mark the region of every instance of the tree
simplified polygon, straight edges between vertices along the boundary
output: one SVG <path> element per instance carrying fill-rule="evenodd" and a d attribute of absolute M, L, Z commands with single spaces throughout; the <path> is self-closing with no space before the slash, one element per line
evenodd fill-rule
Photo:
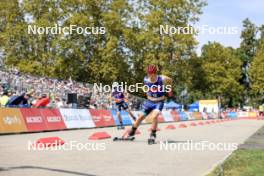
<path fill-rule="evenodd" d="M 37 0 L 16 0 L 12 1 L 1 1 L 0 11 L 1 29 L 0 39 L 4 41 L 0 43 L 0 49 L 3 54 L 3 58 L 6 65 L 18 67 L 20 71 L 32 74 L 67 79 L 70 77 L 74 80 L 93 83 L 98 82 L 105 84 L 110 84 L 114 81 L 125 81 L 131 83 L 142 82 L 146 65 L 153 63 L 159 66 L 161 74 L 165 74 L 172 77 L 175 83 L 175 90 L 177 96 L 190 84 L 190 79 L 186 79 L 190 76 L 189 60 L 195 53 L 194 49 L 197 43 L 193 34 L 186 34 L 162 35 L 159 30 L 161 25 L 168 25 L 174 27 L 185 27 L 193 24 L 198 21 L 198 16 L 202 13 L 201 8 L 206 5 L 205 0 L 190 0 L 186 1 L 172 0 L 159 1 L 153 0 L 138 0 L 134 1 L 124 0 L 107 1 L 103 0 L 76 0 L 50 1 L 44 2 Z M 68 34 L 28 34 L 28 25 L 40 27 L 51 27 L 55 26 L 64 27 L 68 27 L 73 24 L 82 27 L 105 27 L 107 33 L 94 35 L 76 34 L 78 33 Z"/>
<path fill-rule="evenodd" d="M 194 37 L 194 34 L 176 34 L 172 35 L 160 33 L 160 25 L 165 26 L 167 25 L 171 27 L 184 27 L 194 23 L 198 20 L 198 14 L 200 16 L 202 7 L 206 5 L 205 1 L 199 0 L 182 1 L 174 0 L 157 1 L 155 0 L 137 0 L 133 6 L 134 10 L 132 16 L 136 16 L 138 18 L 131 19 L 131 30 L 126 33 L 126 38 L 133 67 L 132 70 L 135 75 L 135 81 L 143 80 L 141 79 L 144 74 L 144 68 L 150 63 L 158 65 L 160 72 L 173 78 L 175 84 L 174 91 L 178 96 L 185 89 L 189 81 L 187 78 L 189 74 L 188 63 L 188 59 L 190 59 L 191 55 L 195 53 L 194 48 L 197 43 Z"/>
<path fill-rule="evenodd" d="M 238 103 L 240 93 L 243 90 L 241 85 L 239 84 L 239 80 L 241 77 L 241 66 L 242 64 L 240 59 L 236 55 L 234 49 L 230 48 L 224 48 L 221 44 L 214 42 L 213 43 L 209 42 L 209 43 L 203 46 L 201 58 L 202 58 L 202 66 L 205 76 L 205 80 L 207 81 L 208 89 L 208 97 L 215 98 L 221 97 L 224 104 L 228 103 L 231 107 Z"/>
<path fill-rule="evenodd" d="M 264 59 L 264 38 L 261 38 L 260 44 L 257 50 L 256 56 L 254 58 L 251 64 L 251 66 L 249 70 L 249 75 L 251 83 L 251 92 L 254 98 L 253 102 L 256 105 L 263 103 L 264 99 Z"/>
<path fill-rule="evenodd" d="M 3 55 L 3 59 L 8 63 L 6 64 L 17 64 L 24 59 L 28 52 L 27 37 L 24 31 L 25 31 L 26 25 L 25 21 L 23 17 L 23 12 L 20 7 L 18 1 L 9 1 L 5 0 L 0 2 L 0 23 L 1 21 L 0 30 L 0 51 Z"/>
<path fill-rule="evenodd" d="M 190 73 L 188 77 L 189 83 L 188 81 L 189 98 L 189 103 L 191 103 L 201 99 L 205 99 L 208 97 L 209 87 L 208 83 L 206 79 L 205 71 L 202 65 L 203 65 L 204 62 L 202 58 L 200 57 L 195 56 L 191 58 L 188 63 L 188 68 L 190 71 Z"/>
<path fill-rule="evenodd" d="M 256 53 L 257 41 L 256 36 L 257 32 L 257 28 L 255 24 L 253 24 L 247 17 L 243 22 L 243 26 L 244 28 L 240 36 L 242 40 L 240 45 L 240 49 L 238 50 L 242 53 L 240 53 L 243 64 L 242 69 L 243 67 L 243 74 L 242 72 L 243 78 L 239 81 L 244 85 L 245 89 L 244 96 L 243 94 L 244 102 L 246 102 L 247 101 L 249 97 L 248 97 L 250 89 L 250 82 L 248 74 L 249 67 L 252 60 Z"/>

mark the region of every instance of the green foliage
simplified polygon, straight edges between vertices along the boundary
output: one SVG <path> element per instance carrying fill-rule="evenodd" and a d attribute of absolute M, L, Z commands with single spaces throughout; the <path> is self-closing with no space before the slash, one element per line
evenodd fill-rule
<path fill-rule="evenodd" d="M 137 0 L 133 1 L 125 0 L 106 1 L 102 0 L 72 0 L 44 1 L 34 0 L 12 1 L 2 0 L 0 4 L 0 51 L 6 65 L 18 67 L 23 72 L 44 76 L 66 79 L 71 78 L 82 82 L 110 84 L 114 81 L 133 83 L 142 82 L 145 72 L 146 65 L 153 63 L 158 65 L 160 74 L 165 74 L 173 79 L 173 87 L 176 100 L 186 103 L 208 98 L 222 97 L 223 102 L 235 105 L 242 101 L 241 96 L 249 86 L 240 86 L 246 83 L 246 78 L 248 74 L 248 67 L 252 61 L 250 72 L 250 81 L 252 81 L 252 86 L 251 96 L 256 97 L 263 97 L 263 76 L 261 71 L 263 59 L 263 47 L 255 35 L 259 29 L 263 38 L 263 26 L 258 28 L 248 19 L 243 21 L 244 30 L 241 35 L 242 40 L 241 47 L 235 50 L 231 48 L 226 48 L 217 43 L 210 43 L 204 46 L 201 58 L 196 56 L 195 49 L 197 42 L 194 34 L 179 34 L 169 35 L 159 33 L 160 25 L 178 27 L 193 26 L 202 12 L 202 8 L 207 4 L 204 0 L 166 0 L 162 1 L 150 0 Z M 80 34 L 28 34 L 28 25 L 35 25 L 41 27 L 51 27 L 57 25 L 63 27 L 74 25 L 82 27 L 105 27 L 106 33 L 90 35 Z M 137 94 L 143 96 L 142 92 Z"/>
<path fill-rule="evenodd" d="M 239 149 L 235 151 L 234 151 L 231 156 L 229 156 L 225 162 L 217 167 L 209 174 L 206 176 L 218 176 L 222 175 L 227 176 L 259 176 L 263 175 L 264 170 L 263 166 L 264 158 L 264 151 L 260 149 L 248 149 L 242 150 L 244 149 Z"/>
<path fill-rule="evenodd" d="M 254 98 L 253 102 L 254 100 L 257 106 L 257 104 L 259 104 L 263 103 L 264 99 L 264 59 L 264 39 L 263 37 L 258 48 L 256 55 L 253 60 L 250 67 L 249 74 L 251 82 L 251 92 Z"/>
<path fill-rule="evenodd" d="M 242 87 L 239 83 L 239 79 L 241 78 L 241 68 L 242 64 L 239 57 L 235 53 L 235 51 L 231 48 L 225 48 L 220 44 L 215 42 L 209 43 L 203 47 L 201 56 L 202 60 L 202 67 L 204 72 L 205 80 L 206 80 L 205 84 L 208 85 L 207 89 L 212 98 L 216 98 L 219 96 L 224 99 L 225 103 L 229 102 L 231 98 L 239 98 L 240 92 L 242 91 Z"/>
<path fill-rule="evenodd" d="M 242 101 L 247 102 L 248 102 L 249 98 L 250 86 L 249 74 L 248 71 L 253 58 L 255 55 L 256 54 L 257 40 L 256 33 L 257 35 L 257 26 L 253 23 L 247 18 L 243 21 L 243 29 L 240 36 L 242 40 L 238 51 L 240 52 L 239 55 L 243 63 L 242 76 L 240 83 L 243 84 L 243 85 L 245 89 L 242 96 L 244 100 Z"/>
<path fill-rule="evenodd" d="M 242 41 L 240 45 L 241 50 L 242 48 L 243 58 L 243 62 L 248 63 L 250 63 L 253 57 L 255 56 L 256 50 L 257 38 L 256 40 L 257 28 L 255 24 L 253 24 L 248 18 L 243 21 L 243 26 L 244 28 L 241 34 L 241 37 Z"/>
<path fill-rule="evenodd" d="M 176 0 L 157 1 L 151 0 L 144 0 L 130 1 L 126 0 L 106 1 L 84 0 L 48 1 L 44 3 L 37 0 L 25 0 L 23 1 L 13 1 L 9 3 L 1 1 L 1 10 L 0 17 L 2 22 L 0 38 L 7 42 L 1 43 L 1 49 L 3 49 L 5 64 L 18 67 L 21 71 L 33 74 L 55 77 L 66 79 L 70 77 L 75 80 L 89 82 L 100 82 L 108 84 L 114 81 L 126 81 L 130 83 L 141 82 L 145 73 L 145 66 L 150 63 L 154 63 L 158 65 L 161 73 L 173 77 L 174 81 L 181 87 L 184 88 L 186 84 L 184 80 L 187 75 L 185 72 L 188 62 L 180 59 L 194 52 L 194 48 L 197 43 L 194 38 L 194 34 L 186 35 L 182 34 L 170 36 L 171 35 L 161 35 L 159 32 L 160 25 L 181 26 L 186 26 L 197 21 L 202 8 L 206 3 L 201 0 L 192 0 L 188 1 Z M 63 27 L 69 26 L 73 24 L 82 27 L 90 26 L 105 27 L 106 33 L 102 35 L 81 35 L 76 33 L 69 35 L 59 34 L 46 34 L 40 35 L 28 34 L 27 29 L 28 25 L 35 25 L 41 27 L 47 27 L 57 25 Z"/>
<path fill-rule="evenodd" d="M 264 97 L 263 92 L 263 85 L 261 88 L 261 83 L 260 83 L 263 77 L 262 73 L 261 73 L 263 69 L 263 63 L 262 65 L 263 59 L 260 57 L 263 57 L 263 45 L 264 27 L 263 25 L 259 27 L 258 27 L 247 18 L 243 22 L 243 26 L 244 28 L 241 34 L 241 37 L 242 41 L 237 53 L 242 60 L 243 61 L 242 78 L 240 81 L 243 85 L 245 89 L 243 96 L 244 102 L 248 103 L 257 107 L 259 103 L 263 102 Z M 259 33 L 260 33 L 260 37 L 258 40 L 257 35 Z"/>

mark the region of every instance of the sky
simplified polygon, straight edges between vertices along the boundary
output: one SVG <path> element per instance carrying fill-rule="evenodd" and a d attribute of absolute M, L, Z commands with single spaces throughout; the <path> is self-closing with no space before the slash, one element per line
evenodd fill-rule
<path fill-rule="evenodd" d="M 239 47 L 240 43 L 240 35 L 242 28 L 242 21 L 247 18 L 248 18 L 254 23 L 258 26 L 264 23 L 264 0 L 207 0 L 208 5 L 203 8 L 203 13 L 200 17 L 200 21 L 194 26 L 200 26 L 207 25 L 210 27 L 220 27 L 224 26 L 229 27 L 234 27 L 238 29 L 236 34 L 228 34 L 224 35 L 218 34 L 211 35 L 205 34 L 200 34 L 196 37 L 199 43 L 197 50 L 199 56 L 201 52 L 201 47 L 209 41 L 215 41 L 219 42 L 225 46 L 231 46 L 235 48 Z"/>

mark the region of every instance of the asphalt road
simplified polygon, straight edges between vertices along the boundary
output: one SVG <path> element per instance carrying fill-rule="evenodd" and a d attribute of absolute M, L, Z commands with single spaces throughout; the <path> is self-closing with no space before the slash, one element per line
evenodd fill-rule
<path fill-rule="evenodd" d="M 0 136 L 0 176 L 19 176 L 32 175 L 40 176 L 53 175 L 84 176 L 90 176 L 94 175 L 103 176 L 115 176 L 119 175 L 132 176 L 184 176 L 188 175 L 197 176 L 202 176 L 209 172 L 216 165 L 221 162 L 235 150 L 238 145 L 244 143 L 244 141 L 258 130 L 264 124 L 264 120 L 234 120 L 206 125 L 190 126 L 190 122 L 184 122 L 188 128 L 178 128 L 182 122 L 174 123 L 169 123 L 176 126 L 176 129 L 172 130 L 165 129 L 168 123 L 158 125 L 161 130 L 158 134 L 157 143 L 153 145 L 147 145 L 147 139 L 149 135 L 148 129 L 151 125 L 144 125 L 140 127 L 141 134 L 137 135 L 135 141 L 114 142 L 110 139 L 95 141 L 87 140 L 92 133 L 100 131 L 105 131 L 112 136 L 121 136 L 124 131 L 113 128 L 88 129 L 25 134 L 9 135 Z M 61 138 L 66 142 L 65 147 L 57 150 L 53 147 L 48 150 L 38 150 L 28 149 L 31 143 L 42 137 L 49 137 L 52 136 L 57 136 Z M 73 143 L 72 150 L 69 150 L 70 143 Z"/>

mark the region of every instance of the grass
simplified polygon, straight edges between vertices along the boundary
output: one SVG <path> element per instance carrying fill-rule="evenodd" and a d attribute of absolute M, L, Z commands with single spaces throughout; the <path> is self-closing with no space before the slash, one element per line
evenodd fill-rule
<path fill-rule="evenodd" d="M 239 149 L 235 151 L 234 151 L 223 163 L 215 168 L 208 176 L 264 176 L 264 149 Z"/>

